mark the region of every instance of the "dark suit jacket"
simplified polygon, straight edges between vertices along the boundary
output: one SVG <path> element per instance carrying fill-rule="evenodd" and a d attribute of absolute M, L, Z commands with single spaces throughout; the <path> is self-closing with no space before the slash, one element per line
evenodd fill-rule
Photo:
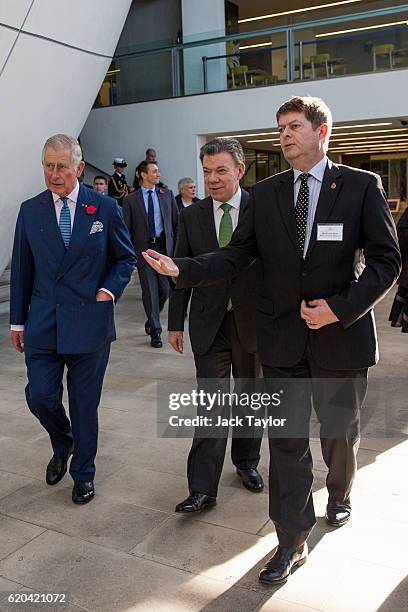
<path fill-rule="evenodd" d="M 304 353 L 308 338 L 314 358 L 321 367 L 331 370 L 355 370 L 369 367 L 377 361 L 377 347 L 373 308 L 395 282 L 400 269 L 400 257 L 394 224 L 383 191 L 380 178 L 372 173 L 334 164 L 326 169 L 315 216 L 311 239 L 305 260 L 298 245 L 294 211 L 294 187 L 292 170 L 278 174 L 255 185 L 252 192 L 252 204 L 247 207 L 230 244 L 213 255 L 200 257 L 194 260 L 175 260 L 181 271 L 176 287 L 203 286 L 220 279 L 231 277 L 258 255 L 264 271 L 257 302 L 257 324 L 258 346 L 261 362 L 270 366 L 290 367 L 295 365 Z M 300 315 L 301 299 L 309 300 L 325 298 L 340 321 L 311 332 Z M 317 226 L 322 223 L 343 224 L 343 241 L 317 241 Z M 364 254 L 365 266 L 363 270 L 355 262 Z"/>
<path fill-rule="evenodd" d="M 123 213 L 125 222 L 129 230 L 134 248 L 137 254 L 138 260 L 137 267 L 144 267 L 146 264 L 141 253 L 151 246 L 148 243 L 149 236 L 148 229 L 148 220 L 144 202 L 142 190 L 138 189 L 125 197 L 123 203 Z M 178 217 L 178 211 L 173 193 L 170 190 L 156 187 L 156 191 L 162 216 L 165 235 L 166 251 L 169 256 L 173 255 L 177 233 Z"/>
<path fill-rule="evenodd" d="M 180 194 L 179 194 L 175 196 L 175 198 L 176 204 L 179 210 L 180 211 L 184 209 L 185 208 L 182 202 L 182 199 Z M 193 201 L 194 204 L 200 200 L 198 198 L 194 198 Z"/>
<path fill-rule="evenodd" d="M 255 261 L 250 267 L 233 278 L 214 286 L 193 289 L 189 319 L 189 330 L 193 353 L 200 355 L 206 353 L 212 344 L 224 318 L 230 296 L 233 304 L 233 311 L 241 344 L 250 353 L 256 353 L 255 313 L 258 265 Z M 178 237 L 175 252 L 175 257 L 192 257 L 219 249 L 213 210 L 213 199 L 208 197 L 184 209 L 180 212 Z M 170 296 L 168 327 L 169 331 L 184 331 L 184 312 L 191 295 L 191 290 L 174 290 Z M 244 208 L 248 205 L 249 195 L 242 190 L 239 218 L 241 218 Z"/>
<path fill-rule="evenodd" d="M 130 279 L 136 260 L 128 232 L 117 204 L 114 200 L 80 185 L 70 245 L 66 251 L 58 225 L 52 195 L 48 190 L 22 204 L 16 226 L 11 272 L 10 324 L 25 325 L 25 345 L 37 348 L 53 349 L 60 353 L 89 353 L 97 350 L 108 341 L 115 340 L 115 333 L 112 301 L 96 302 L 95 297 L 98 290 L 103 287 L 113 293 L 117 302 Z M 91 205 L 96 209 L 91 215 L 86 212 Z"/>

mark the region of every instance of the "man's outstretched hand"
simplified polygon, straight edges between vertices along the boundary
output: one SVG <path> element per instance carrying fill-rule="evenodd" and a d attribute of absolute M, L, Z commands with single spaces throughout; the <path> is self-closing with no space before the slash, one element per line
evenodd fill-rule
<path fill-rule="evenodd" d="M 142 253 L 145 260 L 155 271 L 163 275 L 174 277 L 178 277 L 179 273 L 179 269 L 170 257 L 166 256 L 155 251 L 150 249 Z"/>

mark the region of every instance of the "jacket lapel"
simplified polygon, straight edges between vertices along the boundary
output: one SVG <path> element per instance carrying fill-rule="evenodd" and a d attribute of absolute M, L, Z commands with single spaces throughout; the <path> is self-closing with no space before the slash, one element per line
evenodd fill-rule
<path fill-rule="evenodd" d="M 155 190 L 158 200 L 162 218 L 163 226 L 165 230 L 168 225 L 168 218 L 170 210 L 170 208 L 167 204 L 165 198 L 165 193 L 161 194 L 160 191 L 162 190 L 156 187 Z"/>
<path fill-rule="evenodd" d="M 341 190 L 343 182 L 340 168 L 336 164 L 332 163 L 330 168 L 327 164 L 324 175 L 316 209 L 310 240 L 305 259 L 309 257 L 317 241 L 317 225 L 321 223 L 325 223 L 329 218 L 338 196 Z"/>
<path fill-rule="evenodd" d="M 280 176 L 280 184 L 278 189 L 277 198 L 278 204 L 283 221 L 287 231 L 295 249 L 296 249 L 300 257 L 302 257 L 302 253 L 298 241 L 294 208 L 294 177 L 293 170 L 289 170 Z"/>
<path fill-rule="evenodd" d="M 207 197 L 199 202 L 198 206 L 200 231 L 205 245 L 204 252 L 212 252 L 220 247 L 219 246 L 216 230 L 213 208 L 213 201 L 211 197 Z"/>
<path fill-rule="evenodd" d="M 66 252 L 64 244 L 62 240 L 61 233 L 57 221 L 54 202 L 51 192 L 47 190 L 43 194 L 40 207 L 41 213 L 41 234 L 55 259 L 60 262 L 64 259 Z"/>
<path fill-rule="evenodd" d="M 94 197 L 91 190 L 80 185 L 70 243 L 57 278 L 62 277 L 76 260 L 79 256 L 85 244 L 89 237 L 91 228 L 93 223 L 97 217 L 99 204 Z M 87 206 L 93 205 L 96 209 L 95 214 L 87 214 Z"/>
<path fill-rule="evenodd" d="M 135 194 L 136 202 L 136 206 L 138 207 L 141 217 L 145 223 L 145 227 L 147 235 L 148 237 L 149 233 L 148 222 L 148 218 L 145 207 L 143 193 L 142 188 L 136 190 Z"/>

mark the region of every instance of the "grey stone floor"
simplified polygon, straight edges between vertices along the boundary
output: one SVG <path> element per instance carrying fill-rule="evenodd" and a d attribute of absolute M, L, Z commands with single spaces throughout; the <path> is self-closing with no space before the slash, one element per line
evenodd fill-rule
<path fill-rule="evenodd" d="M 408 533 L 407 514 L 408 428 L 405 421 L 407 394 L 400 379 L 406 377 L 408 338 L 386 325 L 391 295 L 377 309 L 382 362 L 372 372 L 373 387 L 383 389 L 383 410 L 377 410 L 366 429 L 359 454 L 359 471 L 353 494 L 353 517 L 349 524 L 338 530 L 327 527 L 323 519 L 326 500 L 325 470 L 316 440 L 312 443 L 315 463 L 315 502 L 318 521 L 310 540 L 311 553 L 307 564 L 295 573 L 287 584 L 277 589 L 263 588 L 257 581 L 257 572 L 276 544 L 276 536 L 267 517 L 267 493 L 251 494 L 240 486 L 228 455 L 225 462 L 217 507 L 196 517 L 174 515 L 173 508 L 187 493 L 185 473 L 190 440 L 156 438 L 155 397 L 157 380 L 180 381 L 195 374 L 190 350 L 180 357 L 166 344 L 163 350 L 151 349 L 143 330 L 144 319 L 137 286 L 130 286 L 117 308 L 118 341 L 114 343 L 100 410 L 100 433 L 95 500 L 84 508 L 73 505 L 70 498 L 72 484 L 68 475 L 57 487 L 46 487 L 43 472 L 51 454 L 48 438 L 26 407 L 24 397 L 25 372 L 23 359 L 9 347 L 7 317 L 0 317 L 0 610 L 7 610 L 174 611 L 237 612 L 262 611 L 294 612 L 395 611 L 408 609 Z M 66 593 L 66 604 L 7 603 L 8 593 Z M 267 444 L 264 439 L 260 469 L 266 479 L 268 468 Z"/>

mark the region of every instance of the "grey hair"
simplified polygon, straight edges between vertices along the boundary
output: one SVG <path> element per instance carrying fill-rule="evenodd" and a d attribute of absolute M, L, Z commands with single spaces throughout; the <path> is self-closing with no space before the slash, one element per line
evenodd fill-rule
<path fill-rule="evenodd" d="M 200 150 L 200 159 L 202 163 L 205 155 L 211 156 L 225 152 L 229 153 L 232 157 L 237 166 L 245 163 L 245 157 L 241 143 L 237 139 L 231 138 L 223 138 L 217 137 L 203 145 Z"/>
<path fill-rule="evenodd" d="M 73 167 L 77 168 L 82 159 L 82 151 L 80 146 L 78 140 L 71 136 L 66 134 L 57 134 L 48 138 L 44 145 L 42 152 L 42 162 L 44 162 L 45 154 L 47 147 L 51 148 L 55 150 L 60 149 L 69 149 L 71 153 L 71 158 Z"/>
<path fill-rule="evenodd" d="M 180 194 L 181 192 L 181 188 L 185 185 L 193 183 L 195 184 L 195 180 L 193 178 L 187 177 L 183 177 L 185 178 L 181 178 L 178 182 L 178 190 Z"/>

